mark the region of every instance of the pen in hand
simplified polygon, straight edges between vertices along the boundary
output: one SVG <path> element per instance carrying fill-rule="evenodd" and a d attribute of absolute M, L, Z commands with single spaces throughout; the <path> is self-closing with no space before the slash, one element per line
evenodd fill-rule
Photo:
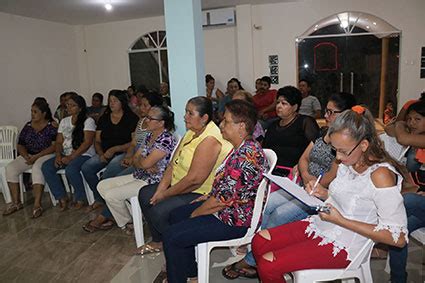
<path fill-rule="evenodd" d="M 323 173 L 322 171 L 314 184 L 311 193 L 310 191 L 310 195 L 313 195 L 320 181 L 324 174 Z"/>

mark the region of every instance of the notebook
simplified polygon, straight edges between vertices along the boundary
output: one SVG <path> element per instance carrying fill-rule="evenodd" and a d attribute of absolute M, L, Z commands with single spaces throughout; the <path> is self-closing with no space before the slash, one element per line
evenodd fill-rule
<path fill-rule="evenodd" d="M 400 162 L 404 164 L 404 156 L 407 151 L 409 148 L 408 146 L 404 146 L 398 143 L 395 137 L 390 136 L 385 133 L 382 134 L 378 136 L 382 141 L 384 144 L 385 149 L 391 157 Z"/>
<path fill-rule="evenodd" d="M 290 180 L 289 178 L 285 177 L 276 176 L 271 174 L 264 174 L 264 176 L 284 190 L 289 194 L 311 208 L 315 209 L 319 206 L 323 206 L 324 202 L 316 197 L 308 194 L 304 189 L 295 183 Z"/>

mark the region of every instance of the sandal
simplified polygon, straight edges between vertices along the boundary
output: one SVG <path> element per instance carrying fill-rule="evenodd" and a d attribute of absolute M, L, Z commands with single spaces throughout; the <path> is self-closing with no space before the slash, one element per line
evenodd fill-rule
<path fill-rule="evenodd" d="M 41 207 L 35 208 L 33 209 L 32 216 L 33 219 L 37 218 L 41 216 L 42 216 L 43 210 L 44 209 L 40 206 Z"/>
<path fill-rule="evenodd" d="M 23 204 L 20 202 L 18 203 L 13 203 L 8 206 L 5 211 L 4 210 L 2 216 L 7 216 L 14 213 L 23 208 Z"/>
<path fill-rule="evenodd" d="M 123 230 L 125 234 L 130 236 L 134 234 L 134 225 L 131 223 L 127 223 L 129 224 L 126 224 Z"/>
<path fill-rule="evenodd" d="M 92 233 L 96 231 L 105 231 L 110 229 L 113 227 L 114 223 L 113 221 L 109 220 L 99 225 L 93 224 L 96 223 L 92 220 L 90 221 L 84 225 L 82 227 L 83 230 L 89 233 Z"/>
<path fill-rule="evenodd" d="M 103 208 L 104 204 L 103 203 L 95 202 L 93 204 L 89 205 L 87 209 L 86 210 L 87 213 L 90 213 L 88 212 L 94 211 L 100 208 Z"/>
<path fill-rule="evenodd" d="M 251 279 L 258 278 L 258 276 L 257 272 L 255 268 L 238 268 L 237 269 L 236 264 L 240 262 L 236 262 L 222 269 L 222 274 L 226 279 L 231 280 L 237 279 L 238 277 L 242 277 Z M 232 273 L 228 273 L 231 272 L 235 274 L 233 275 L 229 275 Z"/>
<path fill-rule="evenodd" d="M 155 253 L 159 253 L 163 251 L 163 249 L 161 248 L 155 248 L 150 245 L 150 244 L 146 244 L 142 246 L 135 251 L 134 255 L 146 255 Z"/>

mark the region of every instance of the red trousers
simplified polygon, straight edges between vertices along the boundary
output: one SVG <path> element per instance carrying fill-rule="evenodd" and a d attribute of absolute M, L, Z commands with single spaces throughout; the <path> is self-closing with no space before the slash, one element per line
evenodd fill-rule
<path fill-rule="evenodd" d="M 283 275 L 293 271 L 308 269 L 322 269 L 343 268 L 347 267 L 350 262 L 347 258 L 347 254 L 345 250 L 341 250 L 334 258 L 333 253 L 333 245 L 329 244 L 322 246 L 317 245 L 321 242 L 322 238 L 318 237 L 313 240 L 313 235 L 309 237 L 305 233 L 305 229 L 310 222 L 302 221 L 295 222 L 269 229 L 268 230 L 271 236 L 269 241 L 259 234 L 255 235 L 252 241 L 252 250 L 256 260 L 258 273 L 263 283 L 270 283 L 285 282 Z M 273 257 L 272 261 L 264 259 L 262 256 L 272 251 Z"/>

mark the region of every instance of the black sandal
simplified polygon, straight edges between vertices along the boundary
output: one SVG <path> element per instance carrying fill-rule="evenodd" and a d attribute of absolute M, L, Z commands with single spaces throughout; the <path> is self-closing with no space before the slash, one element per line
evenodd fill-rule
<path fill-rule="evenodd" d="M 258 278 L 258 275 L 255 269 L 255 268 L 251 267 L 252 268 L 237 268 L 236 265 L 239 262 L 236 262 L 222 269 L 222 274 L 226 279 L 231 280 L 237 279 L 238 277 L 242 277 L 252 279 Z M 252 269 L 253 272 L 255 270 L 255 273 L 251 273 L 247 272 L 248 269 Z M 231 272 L 235 273 L 235 276 L 232 276 L 227 273 Z"/>
<path fill-rule="evenodd" d="M 41 216 L 42 216 L 43 212 L 43 208 L 41 206 L 37 208 L 35 208 L 33 209 L 32 216 L 33 219 L 37 218 Z"/>

